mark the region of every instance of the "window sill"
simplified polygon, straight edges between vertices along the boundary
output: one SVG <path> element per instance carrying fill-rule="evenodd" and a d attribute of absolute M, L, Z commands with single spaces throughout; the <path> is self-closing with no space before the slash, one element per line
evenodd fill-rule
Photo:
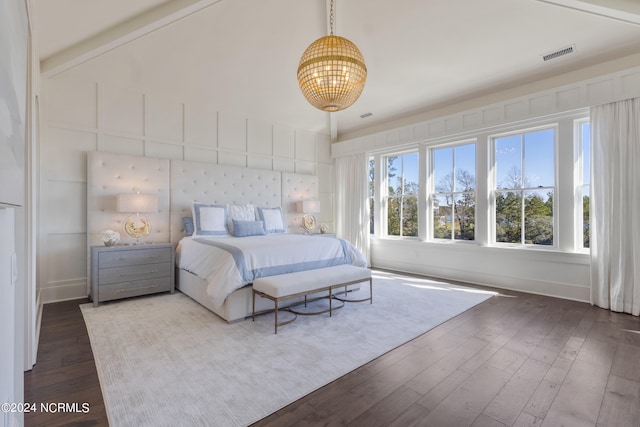
<path fill-rule="evenodd" d="M 568 252 L 559 250 L 557 247 L 544 247 L 540 248 L 531 246 L 503 245 L 496 244 L 482 245 L 476 242 L 462 241 L 439 241 L 435 240 L 427 241 L 421 241 L 414 237 L 395 237 L 391 236 L 375 237 L 372 236 L 371 241 L 375 246 L 383 246 L 387 244 L 394 245 L 403 245 L 423 248 L 428 251 L 433 250 L 442 250 L 461 251 L 473 254 L 481 253 L 495 253 L 496 258 L 507 255 L 519 258 L 526 258 L 532 260 L 565 262 L 575 264 L 589 264 L 589 253 L 585 251 Z"/>

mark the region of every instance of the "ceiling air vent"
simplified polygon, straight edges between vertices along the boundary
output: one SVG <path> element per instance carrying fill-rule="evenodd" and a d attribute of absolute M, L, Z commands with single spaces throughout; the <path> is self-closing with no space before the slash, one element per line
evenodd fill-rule
<path fill-rule="evenodd" d="M 542 56 L 543 60 L 544 61 L 548 61 L 552 59 L 572 53 L 575 51 L 575 45 L 570 45 L 570 46 L 562 48 L 552 52 L 546 54 Z"/>
<path fill-rule="evenodd" d="M 365 113 L 359 116 L 362 118 L 364 118 L 372 116 L 372 113 L 370 112 L 366 112 L 368 113 Z"/>

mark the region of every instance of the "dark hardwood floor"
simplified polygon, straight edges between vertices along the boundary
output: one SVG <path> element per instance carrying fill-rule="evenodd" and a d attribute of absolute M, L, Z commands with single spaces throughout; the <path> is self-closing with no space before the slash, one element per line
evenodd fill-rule
<path fill-rule="evenodd" d="M 25 426 L 44 426 L 48 427 L 67 426 L 108 426 L 104 404 L 90 343 L 79 305 L 88 302 L 87 300 L 76 300 L 44 305 L 37 358 L 37 363 L 31 371 L 25 373 L 24 379 L 25 395 L 25 402 L 36 404 L 37 412 L 25 412 Z M 65 408 L 60 411 L 54 410 L 48 413 L 42 411 L 40 407 L 42 403 L 47 404 L 68 403 L 79 404 L 77 409 L 72 407 L 70 412 Z M 82 407 L 82 403 L 88 403 L 88 412 Z"/>
<path fill-rule="evenodd" d="M 457 426 L 640 426 L 640 318 L 591 307 L 587 304 L 509 291 L 500 291 L 499 295 L 312 393 L 258 422 L 254 426 Z M 25 374 L 25 402 L 89 402 L 89 414 L 26 414 L 25 426 L 108 425 L 91 350 L 77 301 L 45 305 L 37 364 L 34 370 Z"/>

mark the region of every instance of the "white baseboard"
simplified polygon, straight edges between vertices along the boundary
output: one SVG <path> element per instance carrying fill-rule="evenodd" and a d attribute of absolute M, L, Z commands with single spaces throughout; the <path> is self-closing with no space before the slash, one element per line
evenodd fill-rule
<path fill-rule="evenodd" d="M 443 280 L 450 280 L 483 286 L 547 296 L 583 302 L 589 302 L 590 288 L 571 284 L 540 280 L 529 278 L 517 278 L 484 273 L 480 275 L 473 272 L 467 272 L 463 270 L 455 270 L 439 268 L 431 266 L 426 268 L 412 263 L 403 263 L 396 260 L 391 263 L 378 262 L 373 267 L 413 274 L 419 274 Z"/>
<path fill-rule="evenodd" d="M 35 331 L 35 338 L 34 353 L 33 364 L 37 363 L 37 358 L 39 342 L 41 327 L 43 311 L 43 304 L 41 298 L 41 290 L 38 290 L 36 301 L 36 308 Z"/>
<path fill-rule="evenodd" d="M 42 304 L 85 298 L 87 297 L 87 282 L 86 277 L 82 279 L 75 279 L 62 281 L 50 282 L 40 289 L 41 299 Z"/>

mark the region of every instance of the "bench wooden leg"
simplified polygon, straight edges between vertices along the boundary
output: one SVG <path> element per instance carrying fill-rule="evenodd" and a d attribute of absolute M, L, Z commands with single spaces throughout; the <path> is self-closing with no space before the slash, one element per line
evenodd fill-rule
<path fill-rule="evenodd" d="M 332 293 L 332 289 L 330 286 L 329 291 L 329 312 L 331 318 L 332 316 L 332 302 L 333 298 Z"/>
<path fill-rule="evenodd" d="M 253 289 L 252 294 L 252 321 L 255 321 L 255 292 Z"/>

